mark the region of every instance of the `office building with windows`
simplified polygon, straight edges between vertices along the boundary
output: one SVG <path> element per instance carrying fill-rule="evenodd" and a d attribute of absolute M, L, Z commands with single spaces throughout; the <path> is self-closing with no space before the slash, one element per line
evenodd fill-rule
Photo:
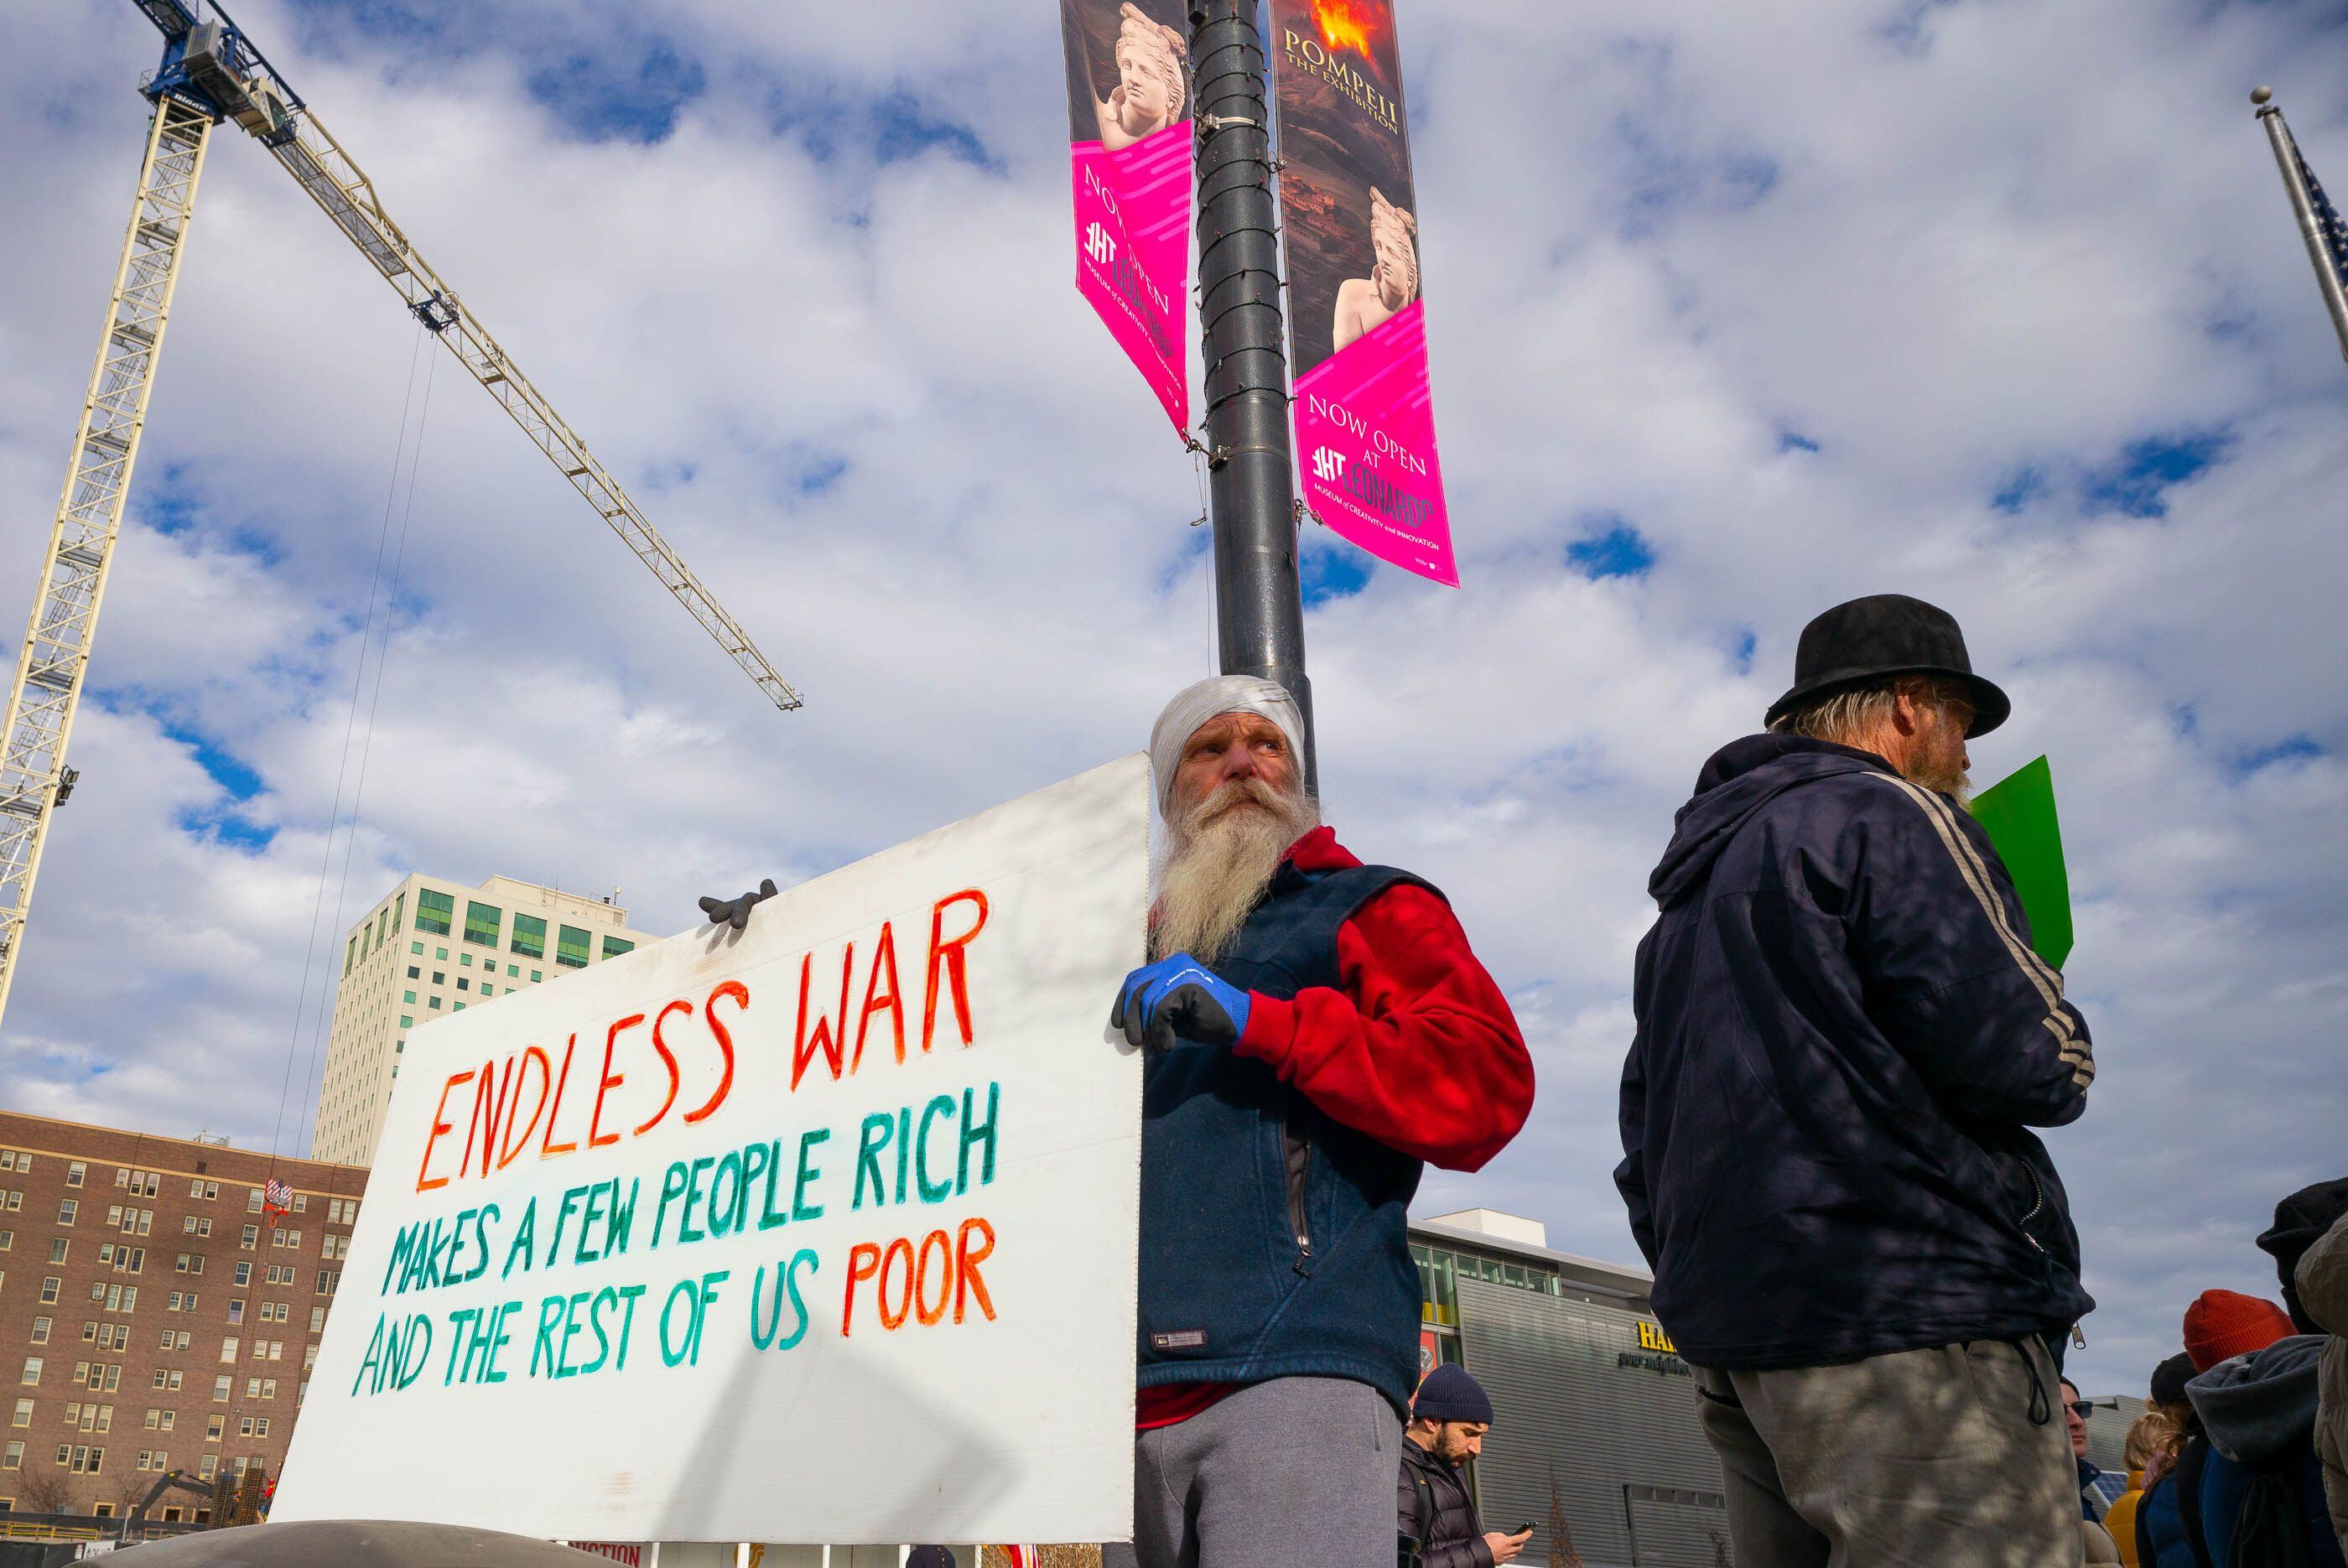
<path fill-rule="evenodd" d="M 259 1464 L 273 1478 L 286 1453 L 369 1172 L 364 1170 L 3 1111 L 0 1115 L 0 1512 L 121 1516 L 173 1469 L 207 1480 Z M 201 1496 L 172 1490 L 157 1501 L 152 1518 L 201 1522 L 207 1508 Z M 264 1209 L 265 1183 L 286 1183 L 285 1213 Z"/>
<path fill-rule="evenodd" d="M 417 873 L 388 891 L 346 934 L 310 1153 L 314 1160 L 370 1164 L 411 1028 L 623 954 L 657 937 L 628 928 L 625 910 L 608 899 L 571 893 L 497 875 L 474 887 Z"/>

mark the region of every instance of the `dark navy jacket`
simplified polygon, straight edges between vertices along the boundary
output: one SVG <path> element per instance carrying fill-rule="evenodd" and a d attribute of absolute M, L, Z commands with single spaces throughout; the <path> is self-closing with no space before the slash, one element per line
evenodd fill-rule
<path fill-rule="evenodd" d="M 1185 1043 L 1145 1060 L 1138 1288 L 1139 1386 L 1200 1382 L 1251 1383 L 1286 1376 L 1331 1376 L 1371 1384 L 1403 1410 L 1416 1380 L 1420 1301 L 1417 1277 L 1406 1250 L 1406 1210 L 1420 1178 L 1421 1163 L 1326 1117 L 1265 1064 L 1222 1047 Z M 1286 865 L 1214 969 L 1231 985 L 1282 999 L 1311 986 L 1339 986 L 1336 944 L 1340 925 L 1372 896 L 1412 876 L 1372 865 L 1316 873 Z"/>
<path fill-rule="evenodd" d="M 1695 1365 L 1725 1369 L 1814 1366 L 1971 1340 L 2064 1334 L 2088 1310 L 2065 1194 L 2032 1126 L 2064 1125 L 2079 1116 L 2094 1070 L 2085 1021 L 2062 996 L 2062 976 L 2029 951 L 2027 925 L 2009 877 L 1982 830 L 1949 799 L 1905 781 L 1870 753 L 1797 738 L 1766 734 L 1735 741 L 1707 762 L 1650 886 L 1661 913 L 1638 951 L 1633 998 L 1637 1026 L 1621 1088 L 1620 1119 L 1625 1158 L 1616 1173 L 1637 1240 L 1657 1276 L 1653 1303 L 1681 1353 Z"/>

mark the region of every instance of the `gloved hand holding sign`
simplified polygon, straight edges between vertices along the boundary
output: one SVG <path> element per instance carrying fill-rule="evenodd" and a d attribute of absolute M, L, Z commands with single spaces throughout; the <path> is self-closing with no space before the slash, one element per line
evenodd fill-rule
<path fill-rule="evenodd" d="M 1180 1037 L 1208 1045 L 1230 1045 L 1244 1032 L 1250 1010 L 1250 993 L 1228 984 L 1189 954 L 1181 952 L 1131 972 L 1122 983 L 1110 1019 L 1110 1027 L 1121 1029 L 1130 1044 L 1147 1048 L 1171 1049 Z"/>

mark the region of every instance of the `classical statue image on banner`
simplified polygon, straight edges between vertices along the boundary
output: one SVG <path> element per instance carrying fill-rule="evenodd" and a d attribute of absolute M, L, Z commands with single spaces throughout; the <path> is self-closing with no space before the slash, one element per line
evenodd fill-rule
<path fill-rule="evenodd" d="M 1376 187 L 1370 189 L 1369 230 L 1374 260 L 1370 277 L 1344 279 L 1337 290 L 1333 333 L 1333 352 L 1342 350 L 1410 304 L 1419 294 L 1419 273 L 1416 245 L 1416 219 L 1412 212 L 1387 201 Z"/>
<path fill-rule="evenodd" d="M 1179 30 L 1152 18 L 1128 0 L 1121 5 L 1113 60 L 1119 84 L 1095 104 L 1103 148 L 1115 152 L 1182 120 L 1187 102 L 1188 42 Z"/>

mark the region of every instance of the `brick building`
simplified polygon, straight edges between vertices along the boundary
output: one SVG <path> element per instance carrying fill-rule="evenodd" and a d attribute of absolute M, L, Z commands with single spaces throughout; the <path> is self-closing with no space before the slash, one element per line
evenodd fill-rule
<path fill-rule="evenodd" d="M 285 1454 L 368 1173 L 364 1167 L 281 1158 L 233 1148 L 0 1111 L 0 1511 L 122 1514 L 168 1469 L 210 1477 L 259 1464 L 274 1476 Z M 202 1500 L 177 1491 L 158 1501 L 158 1517 L 194 1518 Z M 273 1176 L 292 1189 L 288 1213 L 264 1212 L 264 1183 Z"/>

